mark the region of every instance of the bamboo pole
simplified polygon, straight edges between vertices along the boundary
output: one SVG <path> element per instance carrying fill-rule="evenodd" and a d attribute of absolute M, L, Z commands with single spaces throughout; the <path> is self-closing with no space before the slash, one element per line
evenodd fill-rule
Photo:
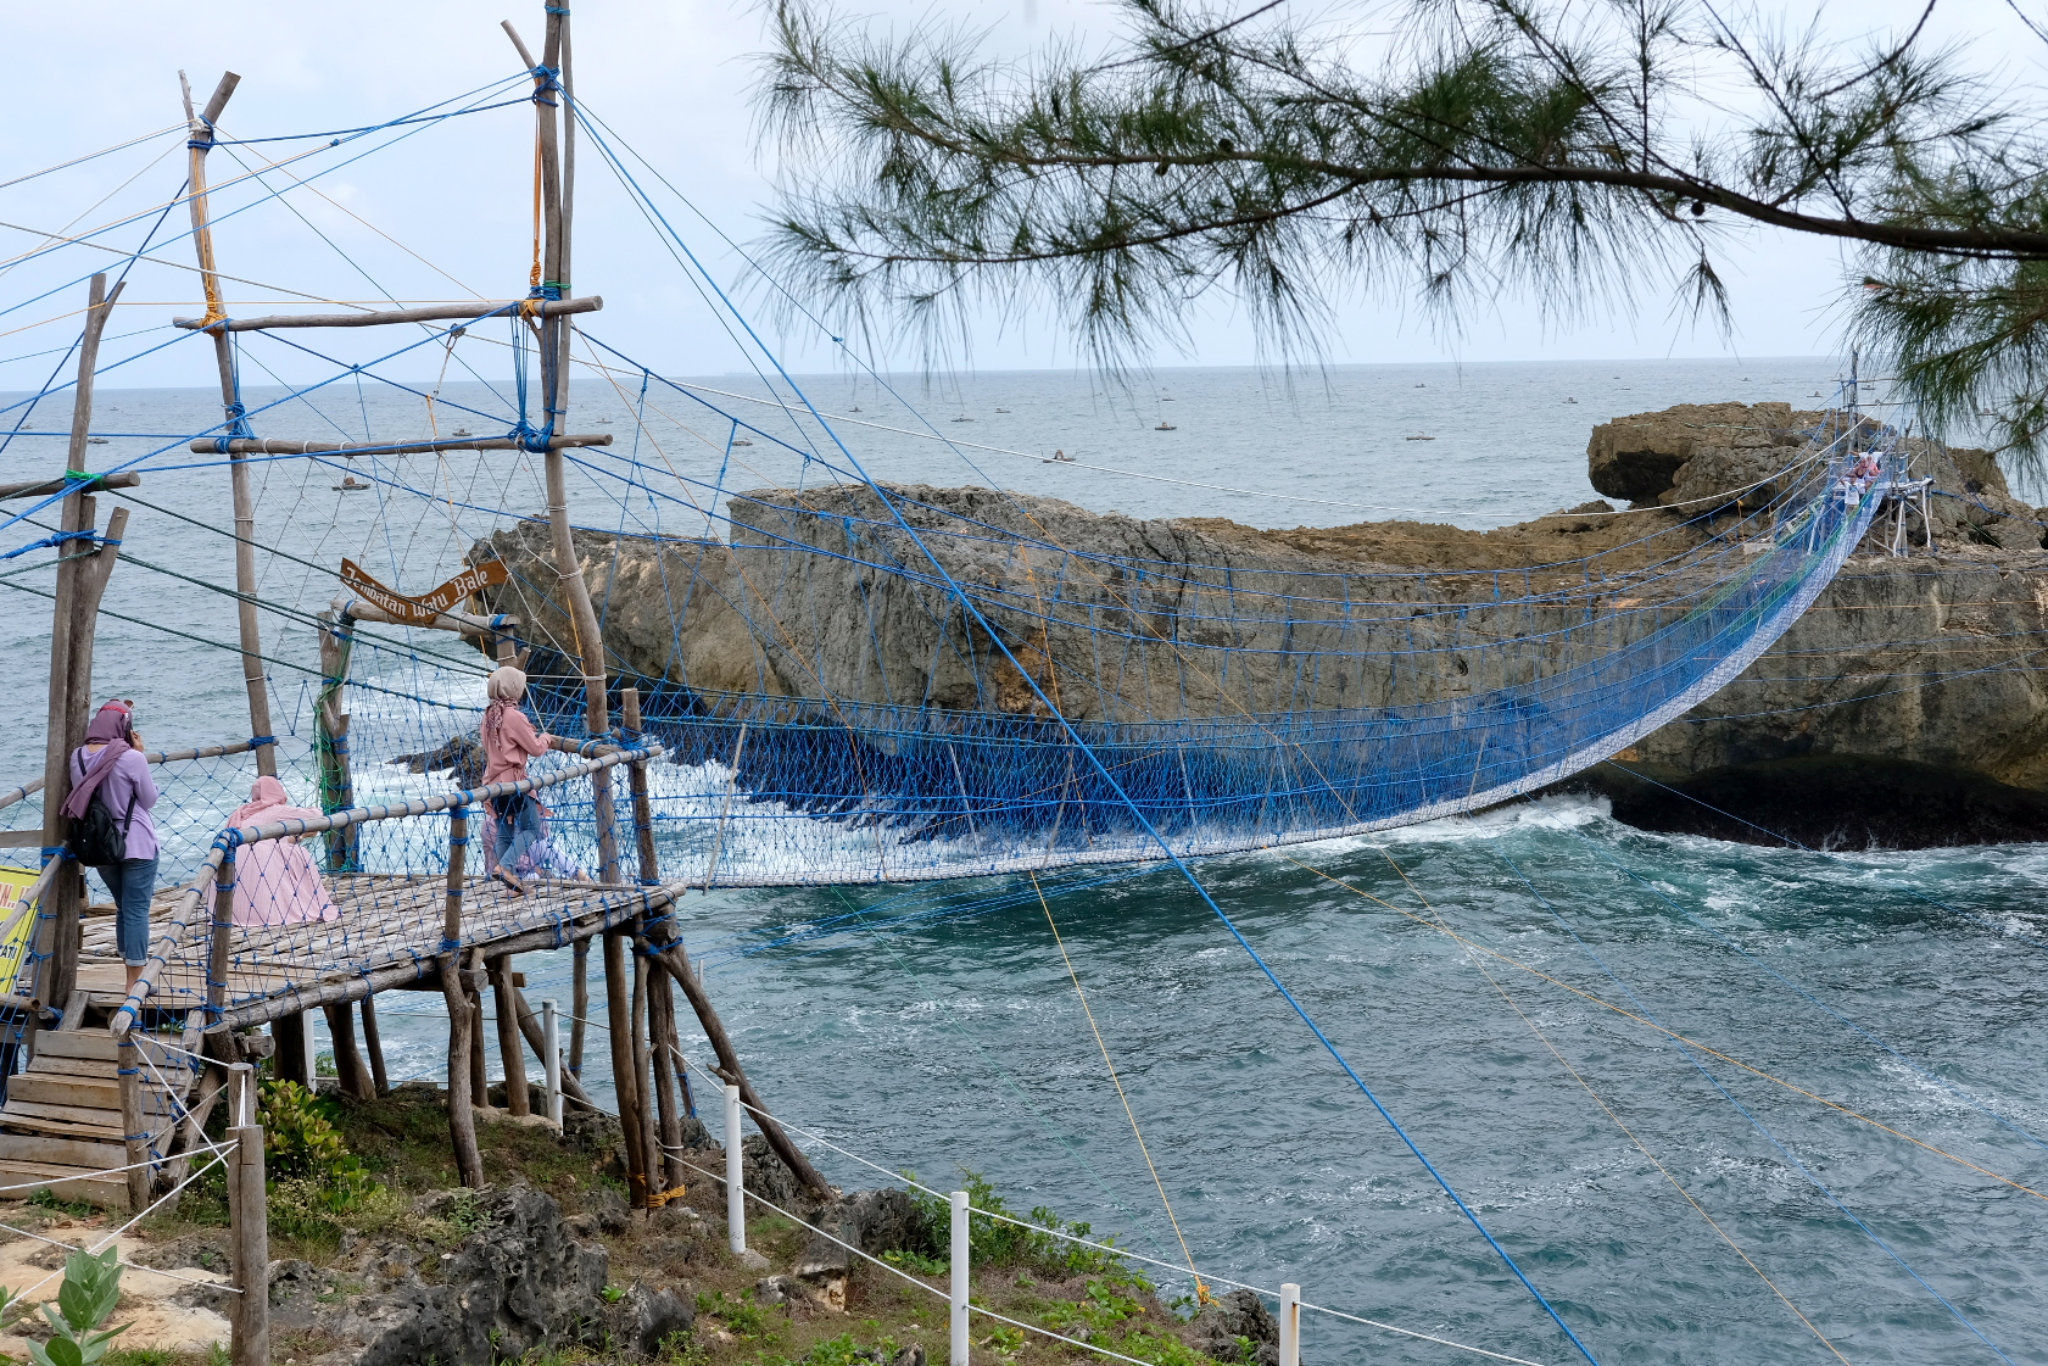
<path fill-rule="evenodd" d="M 660 876 L 646 765 L 645 761 L 632 764 L 627 770 L 639 865 L 638 872 L 641 885 L 658 885 Z M 623 725 L 637 739 L 643 728 L 638 687 L 626 687 L 621 690 L 621 709 Z"/>
<path fill-rule="evenodd" d="M 466 808 L 457 807 L 451 815 L 442 954 L 439 967 L 440 983 L 449 1018 L 448 1107 L 452 1144 L 461 1184 L 476 1189 L 484 1184 L 482 1161 L 476 1138 L 469 1064 L 471 1020 L 459 970 L 462 930 L 462 900 L 468 824 Z"/>
<path fill-rule="evenodd" d="M 217 1025 L 225 1011 L 228 995 L 227 988 L 233 911 L 235 902 L 237 861 L 235 844 L 223 841 L 226 845 L 215 876 L 207 978 L 207 1016 L 211 1024 Z M 280 1034 L 278 1041 L 282 1053 L 285 1040 Z M 279 1074 L 285 1075 L 281 1056 Z"/>
<path fill-rule="evenodd" d="M 521 1033 L 544 1064 L 548 1055 L 548 1043 L 539 1015 L 532 1011 L 516 981 L 511 988 Z M 561 1077 L 563 1095 L 587 1109 L 593 1110 L 597 1108 L 577 1078 L 564 1071 Z M 587 947 L 588 939 L 578 942 Z"/>
<path fill-rule="evenodd" d="M 417 441 L 374 442 L 334 442 L 245 437 L 197 438 L 187 447 L 195 454 L 220 454 L 223 440 L 229 455 L 352 455 L 362 453 L 397 454 L 465 450 L 488 451 L 526 451 L 525 442 L 508 437 L 456 437 Z M 609 446 L 612 441 L 612 433 L 598 434 L 568 434 L 550 437 L 549 450 Z"/>
<path fill-rule="evenodd" d="M 0 500 L 30 497 L 45 497 L 67 491 L 67 478 L 52 480 L 20 482 L 0 484 Z M 103 490 L 136 487 L 142 482 L 140 474 L 134 471 L 120 471 L 92 477 L 75 485 L 68 492 L 87 495 Z M 96 276 L 95 280 L 103 280 L 105 276 Z M 70 468 L 78 468 L 75 462 Z"/>
<path fill-rule="evenodd" d="M 477 954 L 473 949 L 465 953 L 464 989 L 469 1019 L 469 1050 L 467 1059 L 473 1105 L 481 1111 L 489 1112 L 495 1109 L 490 1103 L 485 1053 L 481 974 L 477 970 Z"/>
<path fill-rule="evenodd" d="M 225 327 L 213 325 L 224 321 L 208 214 L 206 156 L 213 144 L 213 128 L 239 81 L 237 73 L 225 72 L 202 113 L 193 115 L 189 87 L 185 91 L 186 114 L 190 125 L 188 187 L 194 239 L 207 309 L 205 323 L 213 339 L 224 411 L 231 431 L 242 415 L 232 342 Z M 263 672 L 259 623 L 257 618 L 253 496 L 246 460 L 230 451 L 230 474 L 235 532 L 235 561 L 239 636 L 252 736 L 273 735 L 267 686 Z M 276 776 L 274 746 L 256 751 L 259 775 Z"/>
<path fill-rule="evenodd" d="M 570 1076 L 579 1080 L 583 1062 L 586 1038 L 586 1025 L 589 1009 L 589 958 L 590 942 L 588 938 L 577 939 L 572 948 L 573 972 L 571 1034 L 567 1069 Z"/>
<path fill-rule="evenodd" d="M 523 311 L 530 300 L 481 301 L 403 309 L 334 314 L 287 314 L 209 321 L 203 318 L 173 318 L 172 327 L 188 330 L 204 330 L 214 326 L 230 332 L 258 331 L 298 328 L 344 328 L 437 321 L 473 319 L 480 321 L 509 310 Z M 603 307 L 602 297 L 592 297 L 531 302 L 534 310 L 543 316 L 578 314 L 597 311 Z"/>
<path fill-rule="evenodd" d="M 70 791 L 70 754 L 83 741 L 90 695 L 91 649 L 97 612 L 96 594 L 88 611 L 85 601 L 91 581 L 85 556 L 60 549 L 56 576 L 46 717 L 43 848 L 62 845 L 66 826 L 60 810 Z M 36 951 L 50 964 L 48 980 L 38 984 L 40 996 L 62 1010 L 75 983 L 84 874 L 70 868 L 56 879 L 40 908 Z M 105 274 L 96 274 L 89 287 L 88 310 L 81 340 L 65 472 L 82 467 L 89 437 L 99 347 L 107 319 L 123 288 L 119 283 L 108 293 Z M 94 499 L 77 491 L 63 499 L 59 528 L 68 535 L 96 527 Z"/>
<path fill-rule="evenodd" d="M 828 1199 L 831 1190 L 823 1178 L 772 1117 L 747 1078 L 729 1036 L 701 984 L 695 978 L 684 950 L 678 943 L 652 956 L 683 989 L 719 1060 L 721 1073 L 728 1083 L 737 1085 L 759 1128 L 779 1157 L 816 1198 Z"/>
<path fill-rule="evenodd" d="M 499 1048 L 505 1079 L 508 1112 L 516 1119 L 532 1114 L 524 1065 L 523 1048 L 518 1021 L 518 1006 L 513 994 L 512 974 L 509 957 L 500 955 L 487 961 L 492 983 Z"/>
<path fill-rule="evenodd" d="M 273 1068 L 276 1076 L 281 1080 L 294 1082 L 310 1090 L 315 1089 L 317 1081 L 309 1057 L 307 1021 L 302 1009 L 278 1015 L 271 1019 L 271 1032 L 274 1043 Z"/>

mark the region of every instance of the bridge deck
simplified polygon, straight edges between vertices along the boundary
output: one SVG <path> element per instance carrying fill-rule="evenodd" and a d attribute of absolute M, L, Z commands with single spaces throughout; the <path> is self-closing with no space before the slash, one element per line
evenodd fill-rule
<path fill-rule="evenodd" d="M 331 983 L 387 978 L 415 966 L 424 974 L 441 948 L 446 898 L 446 875 L 329 875 L 325 882 L 341 914 L 336 920 L 235 927 L 231 937 L 227 1000 L 236 1023 L 249 1024 L 304 1008 L 304 996 Z M 495 944 L 541 947 L 585 938 L 642 911 L 667 906 L 675 889 L 576 881 L 533 880 L 522 898 L 487 877 L 465 881 L 462 911 L 463 941 L 490 954 Z M 203 922 L 192 927 L 170 953 L 149 1005 L 166 1010 L 188 1010 L 205 1004 L 209 935 Z M 94 999 L 116 1001 L 124 995 L 122 963 L 115 944 L 113 915 L 101 914 L 85 919 L 78 982 Z M 159 892 L 153 911 L 153 933 L 159 932 L 177 890 Z"/>

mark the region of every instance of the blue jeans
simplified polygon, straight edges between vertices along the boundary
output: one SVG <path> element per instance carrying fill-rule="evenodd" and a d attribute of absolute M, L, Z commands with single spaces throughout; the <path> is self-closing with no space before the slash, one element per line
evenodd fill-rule
<path fill-rule="evenodd" d="M 140 968 L 148 959 L 150 909 L 154 890 L 158 859 L 125 859 L 118 864 L 99 866 L 94 869 L 106 886 L 117 908 L 116 927 L 118 948 L 126 965 Z"/>
<path fill-rule="evenodd" d="M 509 872 L 514 871 L 520 859 L 541 835 L 539 810 L 533 798 L 528 794 L 520 803 L 518 813 L 508 818 L 498 814 L 498 808 L 516 798 L 499 798 L 493 804 L 493 824 L 496 864 Z"/>

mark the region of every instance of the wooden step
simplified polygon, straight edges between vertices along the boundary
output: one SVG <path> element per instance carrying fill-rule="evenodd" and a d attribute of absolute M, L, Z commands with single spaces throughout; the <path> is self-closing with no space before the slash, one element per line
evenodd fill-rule
<path fill-rule="evenodd" d="M 0 1200 L 25 1200 L 37 1189 L 47 1189 L 63 1200 L 80 1200 L 113 1209 L 127 1209 L 128 1195 L 125 1173 L 101 1175 L 81 1169 L 45 1163 L 0 1162 L 0 1189 Z"/>
<path fill-rule="evenodd" d="M 87 1171 L 107 1170 L 122 1167 L 129 1161 L 125 1143 L 49 1136 L 0 1132 L 0 1163 L 19 1162 L 75 1167 Z"/>
<path fill-rule="evenodd" d="M 120 1088 L 116 1079 L 110 1075 L 103 1078 L 69 1076 L 29 1071 L 9 1079 L 7 1092 L 10 1104 L 16 1100 L 45 1105 L 121 1110 Z"/>
<path fill-rule="evenodd" d="M 111 1060 L 55 1056 L 39 1052 L 23 1071 L 30 1074 L 62 1076 L 91 1077 L 113 1079 L 117 1077 L 119 1064 Z"/>
<path fill-rule="evenodd" d="M 10 1094 L 4 1110 L 0 1110 L 0 1125 L 18 1120 L 44 1120 L 99 1127 L 104 1126 L 120 1131 L 123 1122 L 120 1110 L 95 1108 L 69 1104 L 54 1105 L 22 1100 L 18 1095 Z"/>
<path fill-rule="evenodd" d="M 125 1135 L 117 1113 L 97 1110 L 70 1110 L 62 1117 L 23 1114 L 11 1106 L 0 1114 L 0 1132 L 22 1134 L 45 1134 L 57 1137 L 118 1142 L 124 1141 Z M 79 1120 L 79 1116 L 108 1116 L 105 1120 Z"/>
<path fill-rule="evenodd" d="M 120 1045 L 112 1036 L 99 1029 L 47 1030 L 38 1032 L 35 1042 L 35 1060 L 58 1059 L 94 1060 L 110 1064 L 119 1062 Z M 171 1065 L 189 1069 L 191 1061 L 165 1047 L 165 1042 L 146 1035 L 136 1035 L 137 1046 L 145 1050 L 161 1070 Z"/>

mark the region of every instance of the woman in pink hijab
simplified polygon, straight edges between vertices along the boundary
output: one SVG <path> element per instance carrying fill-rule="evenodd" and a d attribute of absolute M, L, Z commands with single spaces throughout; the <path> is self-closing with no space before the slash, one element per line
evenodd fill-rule
<path fill-rule="evenodd" d="M 269 926 L 339 919 L 340 913 L 327 890 L 311 854 L 294 838 L 289 837 L 238 846 L 233 924 L 249 926 Z M 286 791 L 277 777 L 266 776 L 257 778 L 248 801 L 233 814 L 232 824 L 237 827 L 261 826 L 283 819 L 320 819 L 319 811 L 290 805 Z"/>

